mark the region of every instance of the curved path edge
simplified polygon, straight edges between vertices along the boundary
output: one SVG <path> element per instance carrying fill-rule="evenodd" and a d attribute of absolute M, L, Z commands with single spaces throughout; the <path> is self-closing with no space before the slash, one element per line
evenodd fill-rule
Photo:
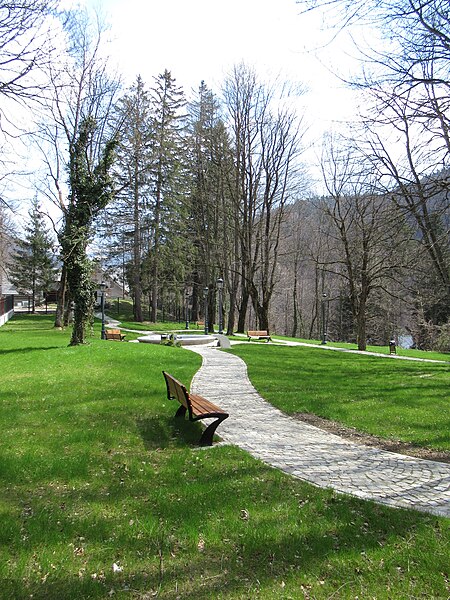
<path fill-rule="evenodd" d="M 229 412 L 230 416 L 220 426 L 218 433 L 225 442 L 238 446 L 264 462 L 289 474 L 322 488 L 331 488 L 339 492 L 400 508 L 410 508 L 450 518 L 450 464 L 443 463 L 406 456 L 354 443 L 338 436 L 287 416 L 264 400 L 255 389 L 248 378 L 246 364 L 237 356 L 209 347 L 194 346 L 188 348 L 202 356 L 202 366 L 194 376 L 191 387 L 193 392 L 198 393 Z"/>

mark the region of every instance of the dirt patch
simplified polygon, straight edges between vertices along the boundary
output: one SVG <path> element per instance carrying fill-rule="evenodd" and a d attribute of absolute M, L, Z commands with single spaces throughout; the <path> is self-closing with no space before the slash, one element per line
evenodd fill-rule
<path fill-rule="evenodd" d="M 325 419 L 309 413 L 297 413 L 292 416 L 299 420 L 327 431 L 358 444 L 370 446 L 397 453 L 429 460 L 450 463 L 450 451 L 439 451 L 427 448 L 418 447 L 408 443 L 397 440 L 388 440 L 380 438 L 374 435 L 363 433 L 353 428 L 345 426 L 337 422 Z"/>

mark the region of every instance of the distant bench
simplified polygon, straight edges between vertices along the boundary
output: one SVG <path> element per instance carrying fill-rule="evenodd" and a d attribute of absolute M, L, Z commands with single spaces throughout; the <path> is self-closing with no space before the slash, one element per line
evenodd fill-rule
<path fill-rule="evenodd" d="M 126 336 L 119 330 L 121 329 L 106 329 L 105 332 L 105 339 L 108 340 L 115 340 L 122 341 L 124 340 Z"/>
<path fill-rule="evenodd" d="M 164 371 L 163 372 L 166 384 L 168 399 L 176 399 L 181 405 L 174 416 L 179 417 L 184 417 L 187 411 L 190 422 L 194 422 L 202 419 L 211 418 L 217 419 L 207 426 L 203 432 L 199 442 L 199 446 L 211 446 L 213 442 L 213 438 L 215 431 L 220 423 L 227 418 L 229 414 L 199 395 L 189 393 L 186 387 L 171 375 Z"/>
<path fill-rule="evenodd" d="M 257 330 L 253 331 L 247 331 L 248 341 L 251 341 L 251 339 L 266 340 L 267 342 L 271 341 L 271 336 L 270 336 L 268 331 L 266 330 Z"/>

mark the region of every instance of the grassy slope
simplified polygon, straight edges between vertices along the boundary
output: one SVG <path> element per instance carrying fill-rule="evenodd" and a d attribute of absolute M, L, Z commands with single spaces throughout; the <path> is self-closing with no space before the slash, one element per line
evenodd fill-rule
<path fill-rule="evenodd" d="M 374 598 L 445 598 L 448 594 L 449 521 L 407 511 L 396 511 L 314 488 L 266 466 L 236 448 L 220 447 L 204 450 L 195 447 L 199 431 L 191 424 L 173 423 L 174 404 L 165 400 L 162 367 L 188 383 L 200 362 L 195 354 L 176 348 L 100 341 L 98 327 L 91 346 L 68 348 L 68 333 L 51 330 L 51 322 L 45 318 L 26 317 L 14 320 L 0 329 L 1 388 L 0 507 L 0 599 L 126 598 L 211 599 Z"/>
<path fill-rule="evenodd" d="M 232 351 L 242 357 L 248 365 L 249 375 L 255 386 L 266 399 L 287 413 L 309 412 L 382 437 L 398 439 L 419 445 L 439 449 L 450 450 L 450 407 L 448 394 L 450 387 L 450 365 L 396 360 L 321 350 L 312 348 L 259 345 L 236 345 Z"/>

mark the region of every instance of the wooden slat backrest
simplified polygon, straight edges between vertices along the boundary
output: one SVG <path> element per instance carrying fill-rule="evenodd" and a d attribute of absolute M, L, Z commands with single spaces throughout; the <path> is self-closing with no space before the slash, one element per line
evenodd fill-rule
<path fill-rule="evenodd" d="M 248 336 L 253 337 L 267 336 L 269 335 L 267 330 L 258 330 L 256 331 L 248 331 Z"/>
<path fill-rule="evenodd" d="M 163 374 L 166 382 L 168 398 L 177 400 L 190 411 L 191 409 L 188 400 L 188 393 L 184 385 L 179 382 L 179 381 L 169 374 L 163 370 Z"/>

